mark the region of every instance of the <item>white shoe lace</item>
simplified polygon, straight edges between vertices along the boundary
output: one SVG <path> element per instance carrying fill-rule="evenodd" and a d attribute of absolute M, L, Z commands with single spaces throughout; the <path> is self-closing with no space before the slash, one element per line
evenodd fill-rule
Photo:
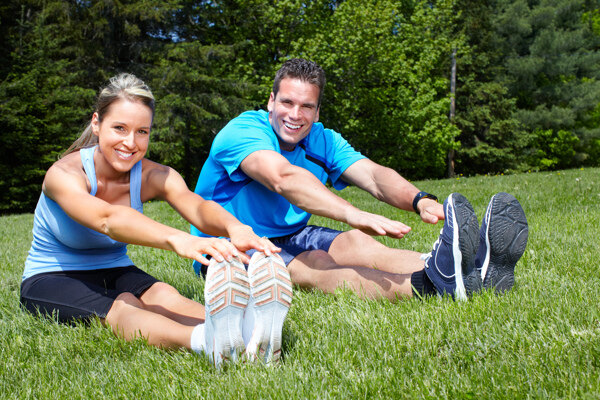
<path fill-rule="evenodd" d="M 439 246 L 440 241 L 443 230 L 443 227 L 440 231 L 440 235 L 439 235 L 437 240 L 434 243 L 431 252 L 427 253 L 423 253 L 420 257 L 420 259 L 425 261 L 426 262 L 431 258 L 433 253 Z"/>

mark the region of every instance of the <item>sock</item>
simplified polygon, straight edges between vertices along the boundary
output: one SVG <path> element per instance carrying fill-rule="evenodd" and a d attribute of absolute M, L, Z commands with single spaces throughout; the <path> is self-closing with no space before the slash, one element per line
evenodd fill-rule
<path fill-rule="evenodd" d="M 195 352 L 200 353 L 206 353 L 205 329 L 205 323 L 201 324 L 198 324 L 193 330 L 191 335 L 190 344 L 191 349 Z"/>
<path fill-rule="evenodd" d="M 424 268 L 423 270 L 415 272 L 411 275 L 411 283 L 413 288 L 413 292 L 417 297 L 421 297 L 436 294 L 437 292 L 434 285 L 428 277 Z"/>

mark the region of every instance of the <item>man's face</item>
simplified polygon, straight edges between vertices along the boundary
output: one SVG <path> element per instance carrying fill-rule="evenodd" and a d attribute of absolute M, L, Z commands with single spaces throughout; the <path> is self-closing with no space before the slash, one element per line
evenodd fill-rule
<path fill-rule="evenodd" d="M 319 113 L 318 101 L 319 99 L 319 88 L 315 85 L 299 79 L 291 78 L 285 78 L 281 80 L 277 96 L 271 93 L 268 104 L 269 118 L 270 123 L 280 140 L 280 145 L 283 150 L 292 151 L 296 145 L 309 134 L 313 123 L 318 121 Z"/>

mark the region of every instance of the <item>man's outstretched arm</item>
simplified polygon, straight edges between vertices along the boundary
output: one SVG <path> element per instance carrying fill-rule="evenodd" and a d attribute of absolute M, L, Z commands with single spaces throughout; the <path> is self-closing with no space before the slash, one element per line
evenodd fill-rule
<path fill-rule="evenodd" d="M 385 235 L 396 238 L 401 238 L 410 231 L 410 227 L 397 221 L 391 220 L 382 216 L 362 211 L 340 197 L 334 194 L 311 173 L 306 169 L 292 165 L 281 155 L 274 151 L 268 150 L 261 150 L 252 153 L 242 161 L 241 168 L 246 175 L 259 182 L 269 189 L 281 195 L 293 204 L 309 213 L 337 220 L 345 223 L 370 235 Z"/>
<path fill-rule="evenodd" d="M 409 211 L 414 211 L 413 206 L 413 201 L 420 190 L 409 182 L 394 170 L 380 165 L 368 159 L 362 159 L 350 165 L 342 175 L 342 179 L 368 192 L 379 200 L 391 205 L 397 208 Z M 444 219 L 443 206 L 432 199 L 426 198 L 422 198 L 417 204 L 417 208 L 420 212 L 420 216 L 424 222 L 436 224 L 439 219 Z"/>

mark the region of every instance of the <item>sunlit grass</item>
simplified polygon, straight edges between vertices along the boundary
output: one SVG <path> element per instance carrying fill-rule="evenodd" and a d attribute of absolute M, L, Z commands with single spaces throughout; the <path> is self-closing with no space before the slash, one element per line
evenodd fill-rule
<path fill-rule="evenodd" d="M 252 365 L 235 365 L 216 372 L 206 359 L 185 351 L 163 351 L 149 346 L 141 340 L 131 343 L 116 338 L 98 323 L 71 327 L 36 318 L 21 310 L 18 301 L 21 274 L 31 239 L 32 214 L 0 217 L 0 397 L 7 398 L 323 398 L 596 398 L 600 396 L 600 269 L 598 244 L 600 235 L 600 169 L 588 169 L 503 176 L 489 176 L 417 182 L 417 186 L 442 198 L 453 192 L 460 192 L 470 199 L 480 220 L 491 195 L 499 191 L 508 191 L 520 199 L 529 221 L 530 233 L 527 251 L 517 266 L 516 288 L 502 297 L 486 292 L 460 304 L 445 299 L 409 300 L 393 304 L 386 301 L 364 301 L 343 290 L 333 296 L 297 290 L 284 330 L 284 360 L 276 369 Z M 178 288 L 184 295 L 203 302 L 203 280 L 194 276 L 190 263 L 166 251 L 130 246 L 131 259 L 140 267 Z M 359 207 L 404 221 L 414 229 L 404 240 L 379 239 L 390 246 L 428 252 L 441 227 L 420 223 L 416 215 L 393 209 L 352 188 L 339 193 Z M 144 206 L 147 215 L 187 231 L 187 224 L 164 203 L 153 202 Z M 345 230 L 343 223 L 314 218 L 313 222 Z"/>

